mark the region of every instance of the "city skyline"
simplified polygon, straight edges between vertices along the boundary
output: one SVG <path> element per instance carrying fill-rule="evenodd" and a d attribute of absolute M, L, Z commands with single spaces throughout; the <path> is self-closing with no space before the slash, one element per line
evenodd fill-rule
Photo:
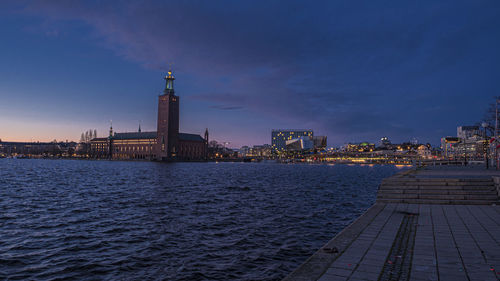
<path fill-rule="evenodd" d="M 156 130 L 156 101 L 163 88 L 163 77 L 171 62 L 177 78 L 175 89 L 182 100 L 180 122 L 187 131 L 201 134 L 209 127 L 212 139 L 231 142 L 230 147 L 270 143 L 272 128 L 311 128 L 316 134 L 328 136 L 328 146 L 338 146 L 346 142 L 377 141 L 386 135 L 394 142 L 403 142 L 415 137 L 424 143 L 438 144 L 441 137 L 455 134 L 458 126 L 471 125 L 479 121 L 497 93 L 500 56 L 496 51 L 500 43 L 495 31 L 500 21 L 494 14 L 500 6 L 495 0 L 476 3 L 460 1 L 406 3 L 394 2 L 383 6 L 367 1 L 361 5 L 341 2 L 319 2 L 314 6 L 292 1 L 284 3 L 216 1 L 209 4 L 188 2 L 172 3 L 150 1 L 139 4 L 127 1 L 102 3 L 90 1 L 24 1 L 3 3 L 0 13 L 0 35 L 5 43 L 0 46 L 0 76 L 0 138 L 4 141 L 24 141 L 79 140 L 82 131 L 96 128 L 100 136 L 106 136 L 111 119 L 116 131 L 137 131 L 140 122 L 143 131 Z"/>

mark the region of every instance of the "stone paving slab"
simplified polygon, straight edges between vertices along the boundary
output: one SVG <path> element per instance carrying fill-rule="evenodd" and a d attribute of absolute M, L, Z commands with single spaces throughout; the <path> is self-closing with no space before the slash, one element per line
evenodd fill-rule
<path fill-rule="evenodd" d="M 338 234 L 324 246 L 320 249 L 283 280 L 291 280 L 310 281 L 319 279 L 329 268 L 332 262 L 340 256 L 358 237 L 362 232 L 378 215 L 380 213 L 386 209 L 386 204 L 375 204 L 360 217 Z M 370 238 L 370 233 L 365 235 Z M 335 249 L 339 252 L 336 252 L 332 249 Z M 386 214 L 388 210 L 383 213 Z M 361 237 L 360 241 L 364 239 Z"/>
<path fill-rule="evenodd" d="M 423 190 L 418 194 L 444 194 L 456 196 L 464 199 L 454 200 L 454 206 L 440 199 L 403 199 L 399 202 L 389 201 L 385 203 L 382 197 L 364 214 L 335 237 L 292 273 L 284 279 L 305 281 L 314 280 L 328 281 L 343 280 L 374 280 L 457 281 L 461 280 L 474 281 L 500 280 L 500 205 L 478 205 L 485 203 L 473 198 L 482 198 L 483 193 L 476 193 L 471 197 L 470 189 L 479 188 L 476 183 L 490 181 L 492 176 L 500 176 L 500 171 L 486 170 L 477 167 L 469 168 L 458 167 L 432 168 L 403 171 L 383 181 L 402 181 L 417 177 L 416 189 Z M 395 185 L 386 193 L 394 193 L 405 197 L 406 193 L 401 186 Z M 443 188 L 432 190 L 435 180 L 444 180 Z M 409 189 L 415 183 L 408 183 L 404 188 Z M 420 182 L 429 182 L 428 186 Z"/>
<path fill-rule="evenodd" d="M 339 254 L 329 254 L 329 258 L 313 276 L 306 270 L 312 266 L 306 263 L 284 280 L 319 280 L 323 281 L 342 280 L 413 280 L 418 281 L 471 280 L 500 280 L 500 206 L 472 205 L 438 205 L 416 204 L 376 204 L 376 208 L 371 209 L 361 218 L 356 222 L 357 234 L 350 242 L 336 243 L 336 237 L 326 247 L 336 245 L 344 245 Z M 404 273 L 397 278 L 388 278 L 387 272 L 383 272 L 388 264 L 396 263 L 398 258 L 405 258 L 400 256 L 390 257 L 390 253 L 394 252 L 395 242 L 401 233 L 401 227 L 404 217 L 410 215 L 417 215 L 417 223 L 414 235 L 414 244 L 409 246 L 405 251 L 410 260 L 411 267 L 399 269 Z M 316 255 L 325 253 L 320 249 Z M 308 261 L 315 261 L 311 257 Z"/>

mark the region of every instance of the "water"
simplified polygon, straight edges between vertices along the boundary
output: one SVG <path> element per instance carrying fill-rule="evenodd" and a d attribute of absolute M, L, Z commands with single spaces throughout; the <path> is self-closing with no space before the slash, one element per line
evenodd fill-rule
<path fill-rule="evenodd" d="M 400 170 L 392 166 L 375 166 L 319 165 L 260 163 L 181 163 L 125 162 L 56 160 L 0 159 L 0 278 L 50 280 L 61 278 L 77 279 L 122 280 L 278 280 L 284 277 L 368 208 L 374 202 L 377 188 L 382 179 Z"/>

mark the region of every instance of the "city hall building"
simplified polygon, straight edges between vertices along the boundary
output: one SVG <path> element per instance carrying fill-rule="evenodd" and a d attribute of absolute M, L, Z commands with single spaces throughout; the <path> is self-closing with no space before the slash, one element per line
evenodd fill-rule
<path fill-rule="evenodd" d="M 204 138 L 197 134 L 179 133 L 179 97 L 175 95 L 174 86 L 174 82 L 175 78 L 170 70 L 165 78 L 166 84 L 163 94 L 159 96 L 158 107 L 157 132 L 142 132 L 140 128 L 137 132 L 114 133 L 111 126 L 108 138 L 95 138 L 91 140 L 90 156 L 98 158 L 123 159 L 139 159 L 163 161 L 197 161 L 206 159 L 207 155 L 208 135 L 208 130 L 206 130 Z"/>

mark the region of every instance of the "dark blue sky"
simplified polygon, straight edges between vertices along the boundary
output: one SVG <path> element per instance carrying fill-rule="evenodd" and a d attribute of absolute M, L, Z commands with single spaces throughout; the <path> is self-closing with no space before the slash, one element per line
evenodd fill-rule
<path fill-rule="evenodd" d="M 500 89 L 500 1 L 454 1 L 100 1 L 2 1 L 0 9 L 0 138 L 4 140 L 78 140 L 82 131 L 95 127 L 100 135 L 107 134 L 110 118 L 116 131 L 136 131 L 140 119 L 144 130 L 156 130 L 157 97 L 164 86 L 163 76 L 171 61 L 176 75 L 176 90 L 181 99 L 181 131 L 201 134 L 207 126 L 213 139 L 230 142 L 232 147 L 269 143 L 272 128 L 311 128 L 318 135 L 327 135 L 329 145 L 340 145 L 347 142 L 376 141 L 385 135 L 396 143 L 416 137 L 419 141 L 437 144 L 442 136 L 456 134 L 456 126 L 477 123 Z"/>

